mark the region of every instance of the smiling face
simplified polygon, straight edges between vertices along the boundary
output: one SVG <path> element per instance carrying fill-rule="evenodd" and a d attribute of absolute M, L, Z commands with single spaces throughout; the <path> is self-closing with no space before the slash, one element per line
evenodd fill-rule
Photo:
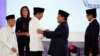
<path fill-rule="evenodd" d="M 7 22 L 10 27 L 14 27 L 15 23 L 16 23 L 15 19 L 11 19 L 7 20 Z"/>
<path fill-rule="evenodd" d="M 40 12 L 36 13 L 35 16 L 40 20 L 41 20 L 43 16 L 43 12 L 40 13 Z"/>

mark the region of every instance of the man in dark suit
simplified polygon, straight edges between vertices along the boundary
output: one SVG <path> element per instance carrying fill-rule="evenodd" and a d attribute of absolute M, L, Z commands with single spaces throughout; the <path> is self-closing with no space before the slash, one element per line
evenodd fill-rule
<path fill-rule="evenodd" d="M 86 9 L 87 18 L 90 23 L 89 24 L 89 25 L 86 30 L 85 37 L 85 55 L 88 56 L 97 56 L 99 53 L 98 41 L 99 31 L 100 27 L 99 29 L 99 24 L 97 20 L 96 19 L 97 14 L 96 13 L 96 9 L 88 9 L 87 11 Z"/>
<path fill-rule="evenodd" d="M 48 38 L 51 38 L 51 41 L 49 50 L 48 54 L 52 56 L 67 56 L 67 50 L 68 42 L 67 38 L 68 40 L 69 30 L 67 22 L 67 18 L 69 15 L 70 14 L 62 10 L 59 10 L 58 16 L 57 19 L 59 24 L 57 28 L 56 27 L 55 31 L 49 31 L 47 30 L 43 31 L 39 29 L 38 30 L 38 31 L 36 32 L 41 33 Z"/>

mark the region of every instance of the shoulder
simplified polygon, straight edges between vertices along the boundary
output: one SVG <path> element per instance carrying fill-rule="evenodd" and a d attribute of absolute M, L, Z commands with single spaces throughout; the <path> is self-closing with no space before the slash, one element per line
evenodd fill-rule
<path fill-rule="evenodd" d="M 30 24 L 32 24 L 36 21 L 32 18 L 29 23 Z"/>
<path fill-rule="evenodd" d="M 4 25 L 0 30 L 0 32 L 5 32 L 7 29 L 6 25 L 5 27 Z"/>
<path fill-rule="evenodd" d="M 33 18 L 29 17 L 29 21 L 30 20 Z"/>
<path fill-rule="evenodd" d="M 99 26 L 99 22 L 95 19 L 93 23 L 94 23 L 95 26 Z"/>
<path fill-rule="evenodd" d="M 90 25 L 91 29 L 95 29 L 98 30 L 100 27 L 100 26 L 97 20 L 95 19 Z"/>
<path fill-rule="evenodd" d="M 37 21 L 33 18 L 31 18 L 30 22 L 34 22 L 33 23 Z"/>
<path fill-rule="evenodd" d="M 68 27 L 67 22 L 65 22 L 61 24 L 58 26 L 58 28 L 63 29 L 68 29 Z"/>
<path fill-rule="evenodd" d="M 69 23 L 65 22 L 61 25 L 65 27 L 69 25 L 67 24 Z"/>
<path fill-rule="evenodd" d="M 20 17 L 16 19 L 18 20 L 16 21 L 21 21 L 21 17 Z"/>

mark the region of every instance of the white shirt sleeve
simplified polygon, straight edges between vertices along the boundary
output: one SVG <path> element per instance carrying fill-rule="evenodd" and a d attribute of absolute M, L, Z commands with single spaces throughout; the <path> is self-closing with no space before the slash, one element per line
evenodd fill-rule
<path fill-rule="evenodd" d="M 43 34 L 38 34 L 37 32 L 38 36 L 38 37 L 43 38 Z M 39 25 L 38 29 L 39 29 L 43 30 Z"/>
<path fill-rule="evenodd" d="M 37 37 L 39 38 L 44 37 L 42 36 L 44 35 L 40 34 L 37 33 L 37 29 L 41 29 L 39 23 L 36 21 L 32 20 L 31 22 L 30 20 L 29 27 L 29 33 L 31 37 Z"/>

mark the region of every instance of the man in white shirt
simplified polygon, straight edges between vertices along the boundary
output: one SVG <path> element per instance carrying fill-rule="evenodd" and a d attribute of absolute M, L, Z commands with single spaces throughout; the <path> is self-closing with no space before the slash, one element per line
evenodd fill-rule
<path fill-rule="evenodd" d="M 39 22 L 43 16 L 44 8 L 35 7 L 34 10 L 34 15 L 33 20 L 32 18 L 29 24 L 29 28 L 30 40 L 30 45 L 29 43 L 30 49 L 30 55 L 33 56 L 42 56 L 42 51 L 44 50 L 43 45 L 41 38 L 43 37 L 42 34 L 38 34 L 37 31 L 37 29 L 41 29 Z"/>
<path fill-rule="evenodd" d="M 0 56 L 18 56 L 17 42 L 16 35 L 15 36 L 15 31 L 13 31 L 13 27 L 15 24 L 15 16 L 13 15 L 9 15 L 6 17 L 7 23 L 4 27 L 0 29 Z"/>

